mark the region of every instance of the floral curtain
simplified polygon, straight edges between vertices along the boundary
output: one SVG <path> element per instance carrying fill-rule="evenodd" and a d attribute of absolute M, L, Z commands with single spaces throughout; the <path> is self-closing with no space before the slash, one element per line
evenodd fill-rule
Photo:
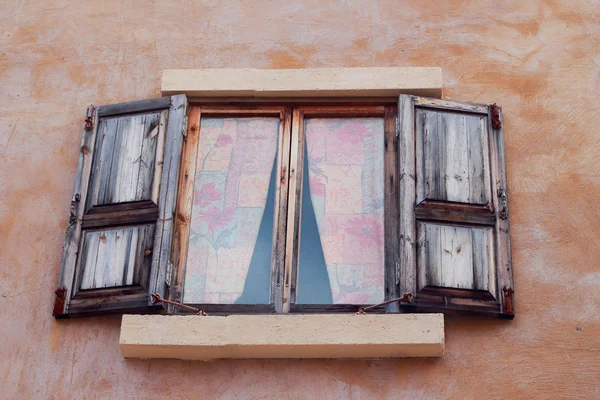
<path fill-rule="evenodd" d="M 309 119 L 305 121 L 310 192 L 322 245 L 334 303 L 378 303 L 384 299 L 384 238 L 383 233 L 384 211 L 384 120 L 375 118 L 347 118 L 343 119 Z"/>
<path fill-rule="evenodd" d="M 279 118 L 202 118 L 201 124 L 188 253 L 184 291 L 184 302 L 192 303 L 232 304 L 242 295 L 258 232 L 265 208 L 271 171 L 276 153 L 279 124 Z"/>

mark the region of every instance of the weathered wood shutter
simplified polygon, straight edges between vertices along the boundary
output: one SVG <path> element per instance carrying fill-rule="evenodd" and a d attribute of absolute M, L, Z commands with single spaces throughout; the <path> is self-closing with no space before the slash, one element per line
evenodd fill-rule
<path fill-rule="evenodd" d="M 399 192 L 400 232 L 399 241 L 400 291 L 413 293 L 413 306 L 443 310 L 448 309 L 493 314 L 509 318 L 514 316 L 513 290 L 505 163 L 500 110 L 495 106 L 466 103 L 401 95 L 399 99 Z"/>
<path fill-rule="evenodd" d="M 68 227 L 66 234 L 61 270 L 53 315 L 57 317 L 106 312 L 149 310 L 151 306 L 149 294 L 157 292 L 164 296 L 167 289 L 168 277 L 168 256 L 171 244 L 173 222 L 183 138 L 187 122 L 187 98 L 183 95 L 89 108 L 85 124 Z"/>

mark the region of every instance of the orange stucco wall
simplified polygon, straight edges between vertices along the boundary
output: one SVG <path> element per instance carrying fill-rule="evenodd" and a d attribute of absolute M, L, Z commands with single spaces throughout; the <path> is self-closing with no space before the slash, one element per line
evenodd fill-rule
<path fill-rule="evenodd" d="M 363 1 L 357 0 L 288 2 L 246 1 L 204 1 L 201 7 L 192 1 L 120 1 L 0 0 L 0 296 L 0 399 L 89 399 L 188 398 L 412 398 L 600 398 L 600 106 L 600 4 L 596 1 L 435 1 Z M 123 360 L 118 349 L 119 317 L 55 321 L 51 312 L 79 147 L 82 121 L 87 104 L 104 104 L 159 96 L 161 70 L 168 68 L 292 68 L 356 66 L 442 66 L 446 98 L 500 104 L 504 110 L 517 312 L 515 321 L 485 320 L 470 317 L 450 318 L 446 321 L 447 354 L 442 359 L 378 361 L 234 361 L 202 362 Z"/>

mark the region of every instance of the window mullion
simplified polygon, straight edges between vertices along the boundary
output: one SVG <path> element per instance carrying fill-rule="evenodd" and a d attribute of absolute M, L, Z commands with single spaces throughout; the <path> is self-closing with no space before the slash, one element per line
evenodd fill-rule
<path fill-rule="evenodd" d="M 386 177 L 384 181 L 384 234 L 385 248 L 384 253 L 385 275 L 385 300 L 389 300 L 400 296 L 399 289 L 400 268 L 400 263 L 398 255 L 399 217 L 398 212 L 399 208 L 398 197 L 399 193 L 398 184 L 398 156 L 397 115 L 397 109 L 392 106 L 385 107 L 384 124 L 385 141 L 384 168 L 384 176 Z M 386 306 L 386 312 L 399 312 L 399 303 L 392 303 Z"/>

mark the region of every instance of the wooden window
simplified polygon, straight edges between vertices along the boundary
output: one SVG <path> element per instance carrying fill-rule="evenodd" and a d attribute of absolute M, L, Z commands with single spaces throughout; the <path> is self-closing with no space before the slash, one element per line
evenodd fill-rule
<path fill-rule="evenodd" d="M 241 101 L 239 107 L 206 101 L 188 108 L 185 96 L 180 96 L 101 107 L 91 113 L 93 129 L 85 130 L 60 282 L 64 303 L 57 301 L 56 316 L 114 311 L 149 310 L 149 294 L 157 293 L 171 301 L 204 309 L 208 313 L 356 312 L 359 307 L 394 299 L 407 292 L 414 296 L 411 304 L 390 303 L 371 312 L 447 310 L 487 313 L 510 318 L 514 315 L 504 153 L 500 110 L 491 106 L 401 95 L 399 99 L 367 99 L 350 101 L 294 99 L 251 104 Z M 176 305 L 166 305 L 167 313 L 182 312 Z"/>
<path fill-rule="evenodd" d="M 287 200 L 287 176 L 289 157 L 291 114 L 289 107 L 197 107 L 191 107 L 187 140 L 184 146 L 173 257 L 174 279 L 177 283 L 176 289 L 171 292 L 171 300 L 201 308 L 209 312 L 268 312 L 281 311 Z M 178 311 L 176 307 L 171 307 L 170 311 Z"/>
<path fill-rule="evenodd" d="M 399 101 L 399 120 L 400 224 L 400 291 L 413 293 L 417 309 L 450 309 L 494 314 L 509 318 L 514 316 L 512 272 L 509 231 L 506 175 L 500 109 L 491 106 L 401 95 Z"/>
<path fill-rule="evenodd" d="M 57 317 L 104 312 L 149 310 L 152 306 L 149 300 L 149 293 L 165 294 L 168 281 L 168 255 L 171 249 L 172 220 L 183 139 L 182 133 L 186 123 L 187 101 L 184 94 L 170 97 L 89 108 L 86 118 L 66 239 L 54 313 Z"/>

